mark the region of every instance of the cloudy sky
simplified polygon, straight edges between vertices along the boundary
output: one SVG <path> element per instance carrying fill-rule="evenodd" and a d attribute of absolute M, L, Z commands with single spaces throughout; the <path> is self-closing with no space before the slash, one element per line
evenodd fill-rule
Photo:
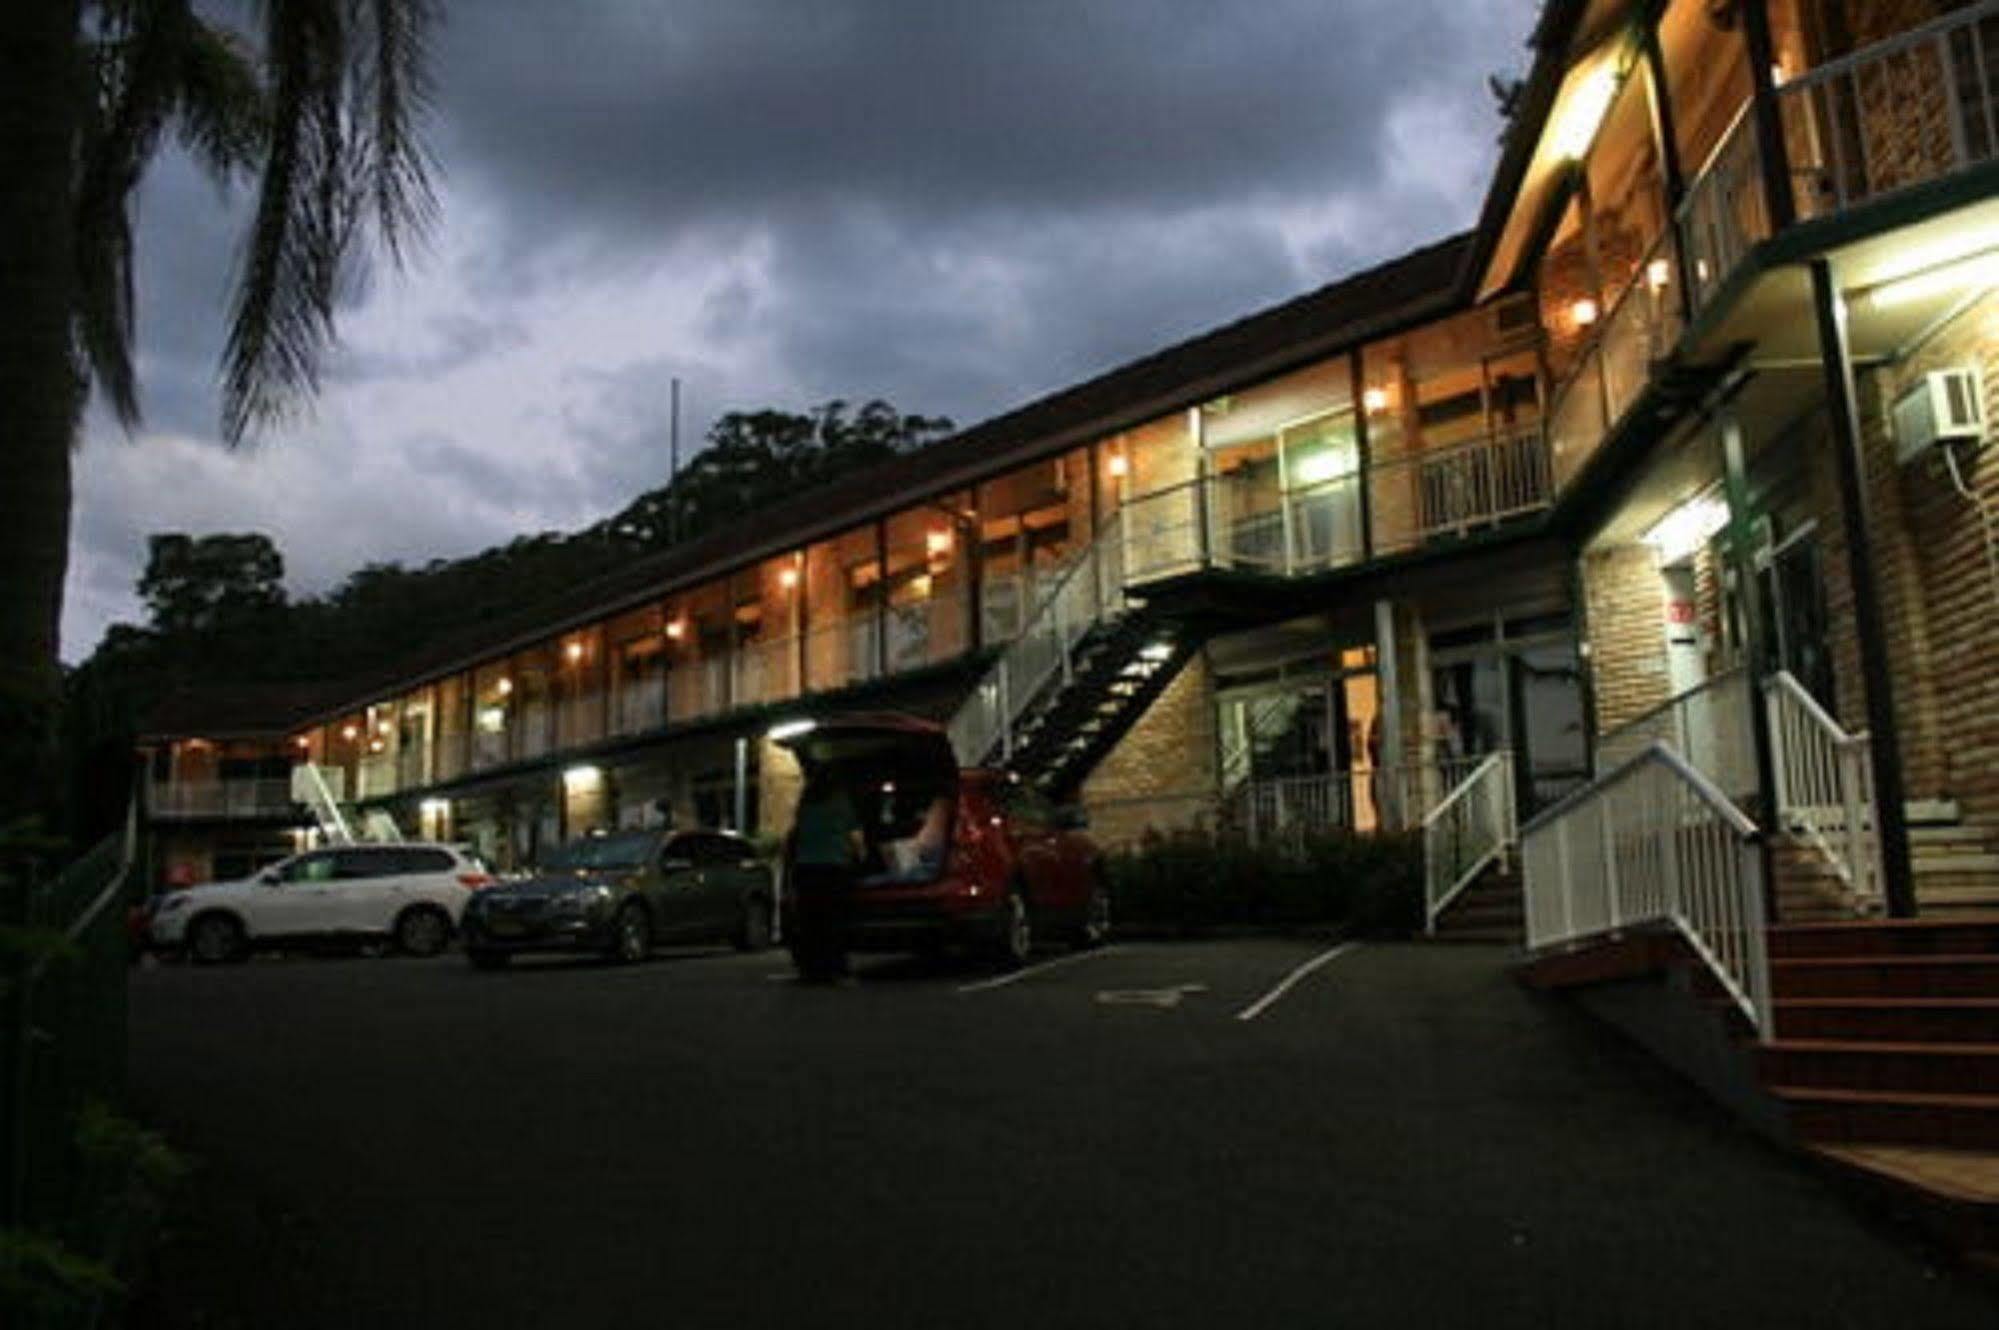
<path fill-rule="evenodd" d="M 309 419 L 233 452 L 218 446 L 216 368 L 243 205 L 176 159 L 162 159 L 140 198 L 141 360 L 147 423 L 134 438 L 95 418 L 81 453 L 63 655 L 81 659 L 113 620 L 141 618 L 133 592 L 150 531 L 263 531 L 280 543 L 294 595 L 322 591 L 365 562 L 458 556 L 530 531 L 587 524 L 666 478 L 669 378 L 683 379 L 683 438 L 692 442 L 721 411 L 884 396 L 901 408 L 972 422 L 1469 225 L 1488 179 L 1499 129 L 1485 75 L 1522 72 L 1537 0 L 789 0 L 451 0 L 435 57 L 444 216 L 428 255 L 401 280 L 377 273 L 345 315 L 327 390 Z"/>

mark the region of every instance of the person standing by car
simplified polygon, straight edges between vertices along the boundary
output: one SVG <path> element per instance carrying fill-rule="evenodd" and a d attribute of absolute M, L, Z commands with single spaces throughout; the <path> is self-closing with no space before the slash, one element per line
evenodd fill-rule
<path fill-rule="evenodd" d="M 792 952 L 802 972 L 816 978 L 831 978 L 845 966 L 823 959 L 844 955 L 843 934 L 849 897 L 867 856 L 866 842 L 861 816 L 851 795 L 842 784 L 809 783 L 795 814 L 791 863 L 801 889 L 800 900 L 810 900 L 810 908 L 787 928 Z"/>

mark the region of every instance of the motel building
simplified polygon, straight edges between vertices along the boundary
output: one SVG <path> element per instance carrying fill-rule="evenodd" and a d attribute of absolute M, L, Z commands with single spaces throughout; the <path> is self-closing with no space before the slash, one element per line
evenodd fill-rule
<path fill-rule="evenodd" d="M 338 815 L 353 833 L 464 840 L 504 867 L 585 830 L 663 822 L 783 834 L 800 779 L 771 728 L 848 709 L 909 711 L 945 723 L 964 763 L 1005 765 L 1086 812 L 1105 844 L 1193 824 L 1276 838 L 1315 828 L 1424 829 L 1431 910 L 1442 921 L 1497 871 L 1525 890 L 1523 942 L 1538 952 L 1603 935 L 1638 917 L 1674 917 L 1749 1020 L 1770 1033 L 1770 925 L 1999 908 L 1999 3 L 1937 0 L 1549 0 L 1534 38 L 1536 57 L 1476 228 L 1179 343 L 541 605 L 477 640 L 415 644 L 397 675 L 253 725 L 227 708 L 157 728 L 143 743 L 160 876 L 198 880 L 303 846 Z"/>

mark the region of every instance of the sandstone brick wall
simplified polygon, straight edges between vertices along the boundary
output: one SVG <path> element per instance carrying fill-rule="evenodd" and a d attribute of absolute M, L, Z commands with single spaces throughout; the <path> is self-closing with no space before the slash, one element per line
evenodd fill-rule
<path fill-rule="evenodd" d="M 1635 542 L 1585 554 L 1583 561 L 1590 666 L 1598 734 L 1605 733 L 1668 700 L 1670 695 L 1664 626 L 1665 596 L 1655 551 L 1648 545 Z"/>
<path fill-rule="evenodd" d="M 1081 799 L 1091 819 L 1091 835 L 1103 846 L 1133 843 L 1149 828 L 1164 830 L 1213 821 L 1219 781 L 1215 706 L 1211 671 L 1205 653 L 1196 654 L 1084 781 Z"/>

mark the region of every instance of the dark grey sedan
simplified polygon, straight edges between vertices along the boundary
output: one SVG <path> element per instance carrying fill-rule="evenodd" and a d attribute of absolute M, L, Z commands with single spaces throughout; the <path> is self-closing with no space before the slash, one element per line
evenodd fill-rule
<path fill-rule="evenodd" d="M 696 830 L 669 832 L 653 830 L 591 835 L 571 842 L 547 857 L 531 879 L 500 884 L 474 893 L 459 921 L 464 950 L 472 966 L 496 969 L 520 952 L 550 950 L 593 951 L 625 963 L 644 958 L 656 943 L 727 940 L 742 950 L 756 950 L 770 943 L 774 894 L 771 869 L 744 838 L 721 831 Z"/>

